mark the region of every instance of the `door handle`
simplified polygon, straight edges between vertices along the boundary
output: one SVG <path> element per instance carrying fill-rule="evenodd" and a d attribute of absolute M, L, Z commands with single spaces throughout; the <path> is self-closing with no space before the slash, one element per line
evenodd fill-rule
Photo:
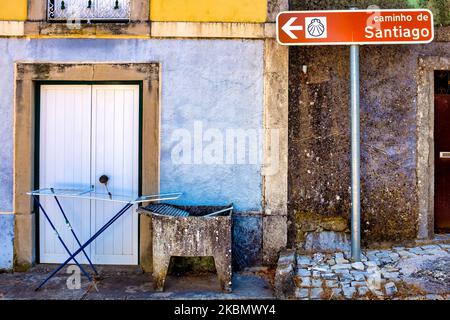
<path fill-rule="evenodd" d="M 440 159 L 450 159 L 450 151 L 446 152 L 440 152 L 439 155 L 440 155 Z"/>
<path fill-rule="evenodd" d="M 102 175 L 99 179 L 99 181 L 100 183 L 105 185 L 105 187 L 110 199 L 112 199 L 112 195 L 108 188 L 107 184 L 109 180 L 109 177 L 105 175 Z"/>

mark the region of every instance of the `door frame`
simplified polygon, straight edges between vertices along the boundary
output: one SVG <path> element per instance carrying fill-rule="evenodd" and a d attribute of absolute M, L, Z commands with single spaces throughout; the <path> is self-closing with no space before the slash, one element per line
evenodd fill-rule
<path fill-rule="evenodd" d="M 36 83 L 47 81 L 69 81 L 73 83 L 80 82 L 142 82 L 142 105 L 141 168 L 142 179 L 140 187 L 143 194 L 158 193 L 160 188 L 160 117 L 161 111 L 160 90 L 160 64 L 156 62 L 132 63 L 120 62 L 116 63 L 112 62 L 102 63 L 64 62 L 60 63 L 19 61 L 15 63 L 14 82 L 14 122 L 13 135 L 14 139 L 13 160 L 13 211 L 15 215 L 14 260 L 14 270 L 27 270 L 36 263 L 36 217 L 31 198 L 26 193 L 33 189 L 35 182 L 34 162 L 35 158 L 35 115 Z M 152 271 L 152 248 L 151 220 L 146 217 L 140 217 L 139 238 L 139 256 L 140 266 L 146 271 Z"/>
<path fill-rule="evenodd" d="M 416 73 L 417 85 L 417 101 L 416 130 L 417 140 L 416 159 L 418 214 L 418 227 L 417 238 L 422 239 L 430 239 L 434 237 L 434 205 L 435 189 L 434 138 L 434 71 L 441 70 L 450 70 L 450 58 L 438 56 L 427 56 L 418 58 L 418 68 Z"/>
<path fill-rule="evenodd" d="M 44 85 L 52 85 L 56 86 L 61 85 L 100 85 L 139 85 L 139 97 L 138 106 L 139 110 L 138 133 L 138 195 L 142 196 L 142 135 L 143 107 L 143 100 L 142 96 L 143 90 L 143 85 L 142 81 L 57 81 L 45 80 L 47 81 L 35 81 L 35 117 L 34 121 L 35 125 L 34 140 L 34 184 L 33 189 L 35 190 L 39 188 L 40 165 L 40 131 L 41 91 L 41 87 Z M 35 223 L 36 259 L 36 263 L 40 263 L 40 219 L 39 208 L 35 202 L 33 205 L 33 210 L 36 214 L 35 219 Z M 137 248 L 138 266 L 140 262 L 140 247 L 139 243 L 140 235 L 140 215 L 138 215 L 138 225 L 137 230 L 138 244 Z"/>

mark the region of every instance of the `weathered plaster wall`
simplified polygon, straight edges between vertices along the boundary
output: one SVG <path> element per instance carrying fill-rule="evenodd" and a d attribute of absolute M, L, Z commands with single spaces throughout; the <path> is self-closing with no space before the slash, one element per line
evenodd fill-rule
<path fill-rule="evenodd" d="M 12 138 L 13 72 L 13 63 L 18 60 L 59 62 L 64 61 L 81 61 L 100 62 L 104 61 L 131 62 L 157 61 L 162 64 L 161 192 L 181 190 L 186 193 L 181 201 L 185 204 L 224 204 L 234 202 L 238 211 L 261 211 L 261 173 L 259 164 L 209 165 L 204 163 L 196 164 L 173 164 L 171 157 L 172 146 L 177 143 L 172 140 L 173 131 L 179 129 L 186 129 L 193 135 L 194 121 L 202 121 L 204 131 L 211 127 L 225 132 L 226 128 L 262 129 L 263 81 L 263 41 L 192 41 L 160 40 L 42 40 L 2 39 L 0 44 L 0 52 L 4 53 L 0 65 L 1 74 L 0 89 L 0 115 L 2 120 L 0 131 L 2 147 L 0 151 L 0 211 L 12 211 Z"/>
<path fill-rule="evenodd" d="M 7 269 L 11 268 L 13 260 L 13 250 L 14 228 L 14 214 L 0 214 L 0 270 Z"/>
<path fill-rule="evenodd" d="M 436 42 L 428 45 L 390 46 L 362 46 L 360 55 L 361 87 L 362 222 L 362 236 L 364 241 L 395 241 L 415 238 L 417 234 L 418 205 L 417 194 L 416 159 L 417 140 L 416 134 L 417 90 L 416 76 L 420 56 L 450 56 L 450 42 Z M 289 125 L 290 129 L 289 178 L 290 218 L 292 222 L 289 237 L 290 244 L 302 245 L 306 232 L 317 229 L 341 231 L 345 229 L 338 217 L 349 218 L 350 207 L 349 126 L 349 48 L 335 47 L 290 48 L 290 90 Z M 317 223 L 311 226 L 311 214 L 334 219 L 333 224 L 325 228 Z"/>
<path fill-rule="evenodd" d="M 208 129 L 218 129 L 223 135 L 228 128 L 261 130 L 263 126 L 263 63 L 264 41 L 218 40 L 116 40 L 50 39 L 0 39 L 0 50 L 2 56 L 0 67 L 0 138 L 2 147 L 0 151 L 0 212 L 12 212 L 12 197 L 13 95 L 14 61 L 76 62 L 144 62 L 153 61 L 161 63 L 162 88 L 161 93 L 161 192 L 181 191 L 186 193 L 178 203 L 187 205 L 196 204 L 227 204 L 233 201 L 237 212 L 261 212 L 262 199 L 261 182 L 261 163 L 213 165 L 203 162 L 196 164 L 177 164 L 172 162 L 172 147 L 178 143 L 172 140 L 172 134 L 178 129 L 186 129 L 192 136 L 192 159 L 198 149 L 194 149 L 193 130 L 195 121 L 202 121 L 204 133 Z M 244 243 L 255 243 L 247 238 L 245 233 L 238 232 L 239 242 Z M 258 140 L 257 148 L 262 152 L 262 138 Z M 254 254 L 255 249 L 247 247 L 248 253 Z M 248 226 L 253 229 L 253 219 Z M 245 217 L 236 217 L 242 222 Z M 204 148 L 211 142 L 205 141 Z M 258 230 L 260 240 L 262 230 Z"/>

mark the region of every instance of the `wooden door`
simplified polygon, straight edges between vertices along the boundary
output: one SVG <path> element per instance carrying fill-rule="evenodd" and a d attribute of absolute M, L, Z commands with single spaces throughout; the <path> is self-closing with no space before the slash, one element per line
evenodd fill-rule
<path fill-rule="evenodd" d="M 39 188 L 53 187 L 58 188 L 89 188 L 91 181 L 91 85 L 45 85 L 41 87 L 39 133 Z M 73 228 L 81 242 L 87 241 L 91 233 L 90 226 L 91 205 L 89 200 L 77 200 L 66 198 L 59 198 Z M 60 263 L 66 260 L 68 254 L 57 238 L 42 212 L 39 211 L 40 263 Z M 71 252 L 75 251 L 77 244 L 70 231 L 67 227 L 54 199 L 49 197 L 40 197 L 40 201 L 48 214 Z M 86 263 L 84 255 L 79 253 L 77 260 L 81 263 Z"/>
<path fill-rule="evenodd" d="M 139 85 L 110 86 L 99 85 L 92 88 L 93 103 L 92 122 L 92 184 L 96 189 L 105 191 L 105 186 L 99 183 L 99 177 L 106 174 L 109 178 L 108 189 L 112 194 L 125 195 L 138 195 L 139 137 Z M 138 264 L 138 216 L 135 205 L 98 238 L 92 245 L 92 258 L 94 263 L 103 264 Z M 93 229 L 97 230 L 107 222 L 117 212 L 122 208 L 125 204 L 100 201 L 95 201 L 91 217 L 91 224 Z"/>
<path fill-rule="evenodd" d="M 435 94 L 435 130 L 434 134 L 435 144 L 435 226 L 435 231 L 450 231 L 450 94 Z"/>
<path fill-rule="evenodd" d="M 98 182 L 98 178 L 105 173 L 110 179 L 108 185 L 111 193 L 121 195 L 137 195 L 139 180 L 139 85 L 42 85 L 41 89 L 40 110 L 39 167 L 39 188 L 53 187 L 58 188 L 86 188 L 92 185 L 101 192 L 105 191 L 103 186 Z M 138 217 L 134 206 L 86 249 L 92 261 L 98 264 L 138 264 Z M 72 225 L 80 240 L 84 242 L 102 226 L 124 205 L 108 202 L 61 198 L 61 202 Z M 40 211 L 39 221 L 40 229 L 40 263 L 61 263 L 67 258 L 67 254 Z M 53 198 L 41 197 L 42 203 L 71 251 L 75 251 L 78 247 L 70 231 L 66 226 Z M 84 256 L 80 253 L 77 257 L 79 262 L 86 263 Z"/>

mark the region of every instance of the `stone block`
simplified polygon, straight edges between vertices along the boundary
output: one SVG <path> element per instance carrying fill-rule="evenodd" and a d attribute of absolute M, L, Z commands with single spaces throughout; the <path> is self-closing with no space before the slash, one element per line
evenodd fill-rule
<path fill-rule="evenodd" d="M 357 291 L 359 296 L 363 296 L 367 295 L 370 291 L 368 287 L 366 286 L 359 286 L 357 289 Z"/>
<path fill-rule="evenodd" d="M 352 287 L 355 287 L 366 286 L 367 283 L 364 281 L 352 281 L 351 284 Z"/>
<path fill-rule="evenodd" d="M 14 253 L 15 257 L 14 266 L 14 270 L 21 271 L 25 271 L 29 269 L 35 262 L 36 246 L 36 239 L 35 235 L 36 227 L 35 214 L 15 214 Z"/>
<path fill-rule="evenodd" d="M 214 257 L 217 274 L 223 291 L 227 292 L 231 292 L 232 288 L 232 226 L 231 214 L 224 216 L 219 216 L 204 218 L 200 216 L 179 217 L 159 215 L 154 214 L 152 218 L 153 270 L 153 283 L 157 291 L 163 291 L 171 257 Z M 189 208 L 193 210 L 207 210 L 206 207 Z"/>
<path fill-rule="evenodd" d="M 295 293 L 296 286 L 294 281 L 295 269 L 295 250 L 285 250 L 280 253 L 279 263 L 277 264 L 277 268 L 275 273 L 274 288 L 275 292 L 275 296 L 279 299 L 287 299 L 292 297 Z"/>
<path fill-rule="evenodd" d="M 385 288 L 386 295 L 391 296 L 395 295 L 397 292 L 398 291 L 396 286 L 395 283 L 391 282 L 385 284 L 384 288 Z"/>
<path fill-rule="evenodd" d="M 278 255 L 281 249 L 285 248 L 287 244 L 287 216 L 277 216 L 263 216 L 263 263 L 268 265 L 272 265 L 276 263 Z"/>
<path fill-rule="evenodd" d="M 300 266 L 307 266 L 311 265 L 311 259 L 309 257 L 305 256 L 303 256 L 299 255 L 298 257 L 297 255 L 297 265 Z"/>
<path fill-rule="evenodd" d="M 319 251 L 321 252 L 325 252 L 346 251 L 350 250 L 350 238 L 348 234 L 340 232 L 326 231 L 321 232 L 316 232 L 308 233 L 305 240 L 304 249 L 311 252 Z"/>
<path fill-rule="evenodd" d="M 295 256 L 295 250 L 293 249 L 285 249 L 280 253 L 278 261 L 278 266 L 286 265 L 290 265 L 295 266 L 296 259 Z"/>
<path fill-rule="evenodd" d="M 300 286 L 303 287 L 311 287 L 311 277 L 304 277 L 300 278 Z"/>
<path fill-rule="evenodd" d="M 324 291 L 322 288 L 318 287 L 319 288 L 312 288 L 311 291 L 310 298 L 313 299 L 321 299 L 322 295 L 323 295 Z"/>
<path fill-rule="evenodd" d="M 332 270 L 340 270 L 344 269 L 349 270 L 347 269 L 352 269 L 352 265 L 350 264 L 337 264 L 331 267 Z"/>
<path fill-rule="evenodd" d="M 365 269 L 364 264 L 361 262 L 356 262 L 351 264 L 353 269 L 362 271 L 363 270 Z"/>
<path fill-rule="evenodd" d="M 297 271 L 297 275 L 301 277 L 307 277 L 311 276 L 311 271 L 306 269 L 298 269 Z"/>
<path fill-rule="evenodd" d="M 326 217 L 328 218 L 323 218 L 323 219 L 320 223 L 320 227 L 327 231 L 344 232 L 347 228 L 348 230 L 348 220 L 343 217 Z"/>
<path fill-rule="evenodd" d="M 331 291 L 332 291 L 332 295 L 331 298 L 337 298 L 341 297 L 342 293 L 342 289 L 340 288 L 332 288 Z"/>
<path fill-rule="evenodd" d="M 297 288 L 295 291 L 295 297 L 299 299 L 309 298 L 309 289 L 305 288 Z"/>
<path fill-rule="evenodd" d="M 336 264 L 348 263 L 349 261 L 345 258 L 343 253 L 342 252 L 338 252 L 336 253 L 335 254 L 335 260 Z"/>
<path fill-rule="evenodd" d="M 315 288 L 323 287 L 322 286 L 322 280 L 319 278 L 313 278 L 311 282 L 311 286 Z"/>
<path fill-rule="evenodd" d="M 326 265 L 321 265 L 319 266 L 313 267 L 312 270 L 315 271 L 322 273 L 325 273 L 330 271 L 330 268 Z"/>
<path fill-rule="evenodd" d="M 343 292 L 343 296 L 344 295 L 346 299 L 352 299 L 353 297 L 356 293 L 356 288 L 354 287 L 344 287 L 342 288 Z"/>
<path fill-rule="evenodd" d="M 338 276 L 336 274 L 332 273 L 323 273 L 325 274 L 321 274 L 321 277 L 326 280 L 334 280 L 338 279 Z"/>
<path fill-rule="evenodd" d="M 360 272 L 353 272 L 351 273 L 354 278 L 355 281 L 365 281 L 366 279 L 364 273 Z"/>
<path fill-rule="evenodd" d="M 332 280 L 326 280 L 326 287 L 331 288 L 337 288 L 339 285 L 338 281 Z"/>

